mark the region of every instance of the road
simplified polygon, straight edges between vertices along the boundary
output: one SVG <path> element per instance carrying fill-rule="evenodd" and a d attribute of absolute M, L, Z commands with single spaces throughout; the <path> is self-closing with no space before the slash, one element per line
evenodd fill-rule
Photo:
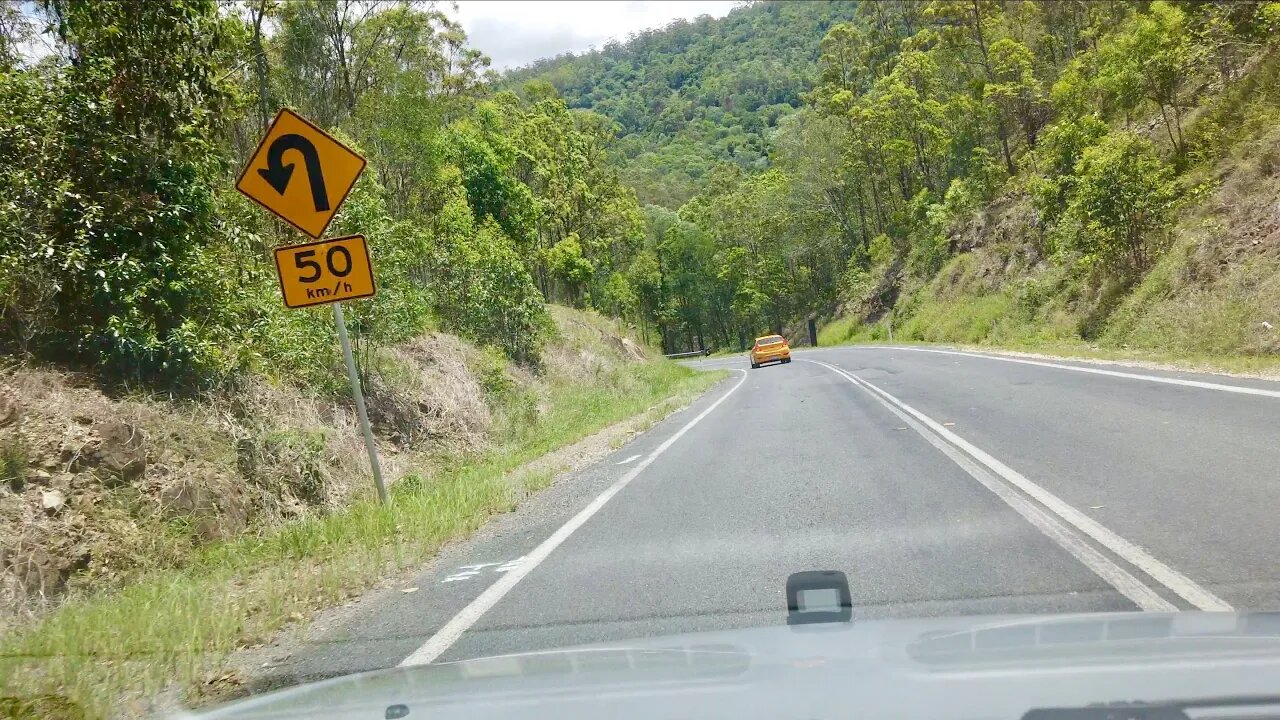
<path fill-rule="evenodd" d="M 1030 361 L 915 348 L 847 347 L 796 351 L 794 363 L 750 370 L 740 357 L 689 362 L 694 368 L 730 368 L 732 375 L 688 408 L 659 423 L 596 465 L 561 480 L 468 541 L 446 548 L 434 566 L 409 583 L 420 591 L 405 594 L 393 587 L 322 619 L 288 658 L 263 671 L 267 683 L 295 682 L 406 663 L 435 662 L 627 638 L 782 623 L 786 576 L 805 569 L 841 569 L 850 577 L 855 618 L 995 613 L 1192 609 L 1280 609 L 1280 522 L 1280 383 L 1107 365 Z"/>

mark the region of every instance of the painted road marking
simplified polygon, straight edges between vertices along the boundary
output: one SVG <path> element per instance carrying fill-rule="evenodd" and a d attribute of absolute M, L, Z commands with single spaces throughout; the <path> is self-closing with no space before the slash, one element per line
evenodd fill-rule
<path fill-rule="evenodd" d="M 1040 503 L 1044 508 L 1125 560 L 1200 610 L 1230 611 L 1232 606 L 1107 528 L 909 405 L 854 374 L 824 362 L 808 360 L 832 370 L 867 392 L 919 432 L 922 436 L 982 483 L 1044 533 L 1144 610 L 1164 611 L 1177 609 L 1136 578 L 1086 544 L 1077 536 L 1040 509 L 1012 491 L 1010 485 L 1019 489 Z M 1006 481 L 1007 485 L 975 466 L 973 460 Z"/>
<path fill-rule="evenodd" d="M 965 356 L 1004 362 L 1015 363 L 1124 378 L 1243 394 L 1280 398 L 1280 390 L 1272 390 L 1177 378 L 1165 377 L 1049 362 L 1028 359 L 969 352 L 902 346 L 859 346 L 859 349 L 883 349 Z"/>
<path fill-rule="evenodd" d="M 467 580 L 479 574 L 485 568 L 498 565 L 500 563 L 481 563 L 477 564 L 459 566 L 458 571 L 448 576 L 441 581 L 443 583 L 449 583 L 463 580 Z"/>
<path fill-rule="evenodd" d="M 738 370 L 742 375 L 738 382 L 713 403 L 668 438 L 621 478 L 598 496 L 534 549 L 518 566 L 505 574 L 474 599 L 420 647 L 400 662 L 400 666 L 429 664 L 446 651 L 473 625 L 527 575 L 673 444 L 714 410 L 743 385 L 747 375 L 746 371 Z"/>
<path fill-rule="evenodd" d="M 506 573 L 518 567 L 526 558 L 522 557 L 502 563 L 492 562 L 459 566 L 458 571 L 442 579 L 440 583 L 448 583 L 471 579 L 481 574 L 486 568 L 495 573 Z"/>
<path fill-rule="evenodd" d="M 641 457 L 641 454 L 636 454 L 616 463 L 618 465 L 623 465 L 628 464 Z"/>

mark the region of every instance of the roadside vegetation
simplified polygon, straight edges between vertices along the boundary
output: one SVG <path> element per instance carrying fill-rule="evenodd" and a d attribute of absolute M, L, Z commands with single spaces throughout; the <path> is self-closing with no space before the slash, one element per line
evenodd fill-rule
<path fill-rule="evenodd" d="M 1276 286 L 1280 252 L 1275 213 L 1280 97 L 1276 95 L 1280 2 L 1122 2 L 982 0 L 887 0 L 855 6 L 765 3 L 738 9 L 723 20 L 680 24 L 582 58 L 558 58 L 518 76 L 552 81 L 572 103 L 613 115 L 628 130 L 626 148 L 672 137 L 665 154 L 681 153 L 675 140 L 712 132 L 732 145 L 738 128 L 762 128 L 764 161 L 756 141 L 707 167 L 700 155 L 656 164 L 653 151 L 622 156 L 625 177 L 643 177 L 656 186 L 678 188 L 696 174 L 695 191 L 665 196 L 649 192 L 650 241 L 632 269 L 638 314 L 659 325 L 670 349 L 736 348 L 768 328 L 805 342 L 807 317 L 822 320 L 822 342 L 887 338 L 891 321 L 895 339 L 1146 353 L 1264 366 L 1280 352 Z M 715 38 L 732 28 L 754 42 L 810 52 L 808 62 L 790 63 L 782 76 L 804 90 L 781 93 L 783 108 L 751 93 L 707 92 L 727 84 L 754 89 L 751 66 L 735 73 Z M 810 23 L 825 24 L 819 40 Z"/>
<path fill-rule="evenodd" d="M 658 419 L 719 379 L 662 361 L 642 336 L 654 333 L 601 316 L 611 279 L 646 237 L 640 207 L 609 157 L 615 129 L 605 116 L 570 110 L 548 85 L 501 92 L 483 54 L 431 3 L 371 3 L 343 0 L 114 2 L 43 0 L 0 5 L 0 718 L 136 716 L 161 689 L 189 700 L 228 692 L 227 654 L 429 558 L 439 544 L 462 536 L 553 480 L 557 469 L 533 462 L 625 418 Z M 380 293 L 347 306 L 357 363 L 394 501 L 388 508 L 374 502 L 329 309 L 285 310 L 271 259 L 272 248 L 302 239 L 233 191 L 234 178 L 279 107 L 290 106 L 368 156 L 369 166 L 328 233 L 368 236 Z"/>
<path fill-rule="evenodd" d="M 187 704 L 234 697 L 248 680 L 234 672 L 227 660 L 237 649 L 266 641 L 287 624 L 303 621 L 314 611 L 343 602 L 382 580 L 420 566 L 445 542 L 470 534 L 494 514 L 511 510 L 524 496 L 548 485 L 556 469 L 529 465 L 548 452 L 565 447 L 609 425 L 638 415 L 651 423 L 692 400 L 721 377 L 662 361 L 616 334 L 613 322 L 575 310 L 551 307 L 559 329 L 544 351 L 549 357 L 547 371 L 539 377 L 502 358 L 453 341 L 449 349 L 463 354 L 471 368 L 446 382 L 474 385 L 487 418 L 467 444 L 448 450 L 441 439 L 409 449 L 388 442 L 383 460 L 398 471 L 388 507 L 376 503 L 351 426 L 280 429 L 264 434 L 262 443 L 298 463 L 272 479 L 236 478 L 288 501 L 302 477 L 331 494 L 331 504 L 288 514 L 284 522 L 268 522 L 253 504 L 254 521 L 240 531 L 205 540 L 192 536 L 192 526 L 223 527 L 238 520 L 226 508 L 202 507 L 176 515 L 147 510 L 144 494 L 136 517 L 108 512 L 115 490 L 81 503 L 93 491 L 78 483 L 68 490 L 70 506 L 55 508 L 46 529 L 90 536 L 95 549 L 111 547 L 114 568 L 81 569 L 62 578 L 41 607 L 23 604 L 0 640 L 0 717 L 38 718 L 139 716 L 154 710 L 156 699 Z M 433 420 L 430 430 L 462 443 L 466 436 L 461 424 L 478 420 L 462 401 Z M 184 440 L 203 430 L 211 449 L 234 455 L 237 444 L 214 427 L 186 419 L 181 431 Z M 326 444 L 336 441 L 347 432 L 349 460 L 328 454 Z M 177 408 L 151 405 L 148 409 L 166 424 L 181 418 Z M 437 397 L 451 394 L 442 383 L 426 388 Z M 192 486 L 211 490 L 208 476 L 191 480 Z M 66 548 L 51 540 L 45 547 L 50 554 Z"/>

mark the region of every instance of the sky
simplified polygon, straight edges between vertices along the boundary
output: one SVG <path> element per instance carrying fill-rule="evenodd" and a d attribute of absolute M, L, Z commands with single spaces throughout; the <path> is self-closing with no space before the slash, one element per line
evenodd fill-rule
<path fill-rule="evenodd" d="M 568 52 L 579 53 L 602 46 L 612 37 L 624 42 L 629 33 L 661 27 L 679 18 L 692 19 L 704 14 L 720 18 L 741 3 L 734 0 L 597 1 L 549 0 L 458 0 L 456 12 L 442 2 L 440 7 L 462 25 L 468 37 L 468 45 L 490 55 L 493 68 L 499 71 L 528 64 L 538 59 Z"/>
<path fill-rule="evenodd" d="M 468 36 L 468 45 L 490 56 L 493 68 L 500 71 L 528 64 L 540 58 L 551 57 L 567 52 L 578 53 L 601 47 L 610 39 L 624 41 L 629 33 L 662 27 L 679 18 L 691 20 L 703 14 L 721 18 L 735 7 L 742 4 L 742 0 L 457 0 L 455 9 L 447 0 L 437 6 L 461 24 Z M 47 39 L 37 35 L 21 49 L 24 56 L 35 61 L 51 52 Z M 23 12 L 29 16 L 35 16 L 34 2 L 23 0 Z"/>

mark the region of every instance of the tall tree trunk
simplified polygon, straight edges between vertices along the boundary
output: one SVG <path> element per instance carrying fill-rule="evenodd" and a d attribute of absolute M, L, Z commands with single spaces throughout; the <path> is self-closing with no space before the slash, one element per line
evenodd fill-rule
<path fill-rule="evenodd" d="M 351 71 L 346 54 L 345 41 L 345 31 L 343 19 L 339 14 L 338 8 L 335 4 L 334 9 L 332 33 L 331 37 L 337 57 L 345 104 L 348 113 L 354 112 L 356 101 L 355 93 L 351 77 Z"/>
<path fill-rule="evenodd" d="M 987 73 L 989 79 L 993 79 L 990 68 L 988 52 L 982 27 L 982 21 L 980 9 L 980 0 L 972 0 L 972 10 L 974 26 L 975 38 L 981 53 L 983 66 Z"/>
<path fill-rule="evenodd" d="M 253 50 L 255 54 L 255 59 L 258 88 L 258 94 L 261 129 L 264 133 L 270 120 L 270 114 L 267 93 L 267 63 L 262 42 L 262 26 L 265 16 L 267 0 L 260 0 L 259 4 L 253 12 Z"/>
<path fill-rule="evenodd" d="M 868 232 L 865 204 L 862 187 L 859 183 L 858 189 L 857 206 L 858 207 L 860 232 L 862 244 L 864 248 L 869 247 L 870 238 Z"/>
<path fill-rule="evenodd" d="M 998 136 L 1001 143 L 1002 152 L 1009 175 L 1012 176 L 1016 174 L 1016 167 L 1012 158 L 1008 137 L 1008 131 L 1002 120 L 998 126 Z"/>
<path fill-rule="evenodd" d="M 877 224 L 877 233 L 884 233 L 884 219 L 882 205 L 880 199 L 880 193 L 875 173 L 870 169 L 876 167 L 871 161 L 869 154 L 864 153 L 864 161 L 868 170 L 868 175 L 871 185 L 872 198 L 876 216 Z"/>
<path fill-rule="evenodd" d="M 932 180 L 929 166 L 924 154 L 924 140 L 917 134 L 914 141 L 915 146 L 917 165 L 921 172 L 924 186 L 931 191 L 938 191 Z"/>
<path fill-rule="evenodd" d="M 1168 136 L 1175 152 L 1180 155 L 1181 153 L 1181 148 L 1178 141 L 1175 137 L 1173 127 L 1168 114 L 1164 103 L 1160 103 L 1161 112 Z M 1181 132 L 1179 127 L 1179 133 Z"/>
<path fill-rule="evenodd" d="M 1178 139 L 1177 146 L 1179 154 L 1186 154 L 1186 141 L 1184 135 L 1181 121 L 1182 117 L 1181 110 L 1175 99 L 1172 105 L 1174 111 L 1175 125 L 1177 132 Z"/>

